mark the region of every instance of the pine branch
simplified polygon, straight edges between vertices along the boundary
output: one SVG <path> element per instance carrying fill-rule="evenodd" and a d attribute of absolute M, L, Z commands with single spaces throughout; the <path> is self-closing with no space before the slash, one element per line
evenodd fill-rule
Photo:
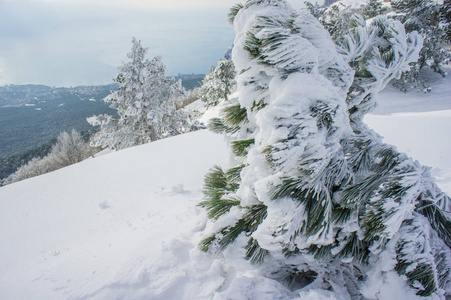
<path fill-rule="evenodd" d="M 383 148 L 374 155 L 374 158 L 371 170 L 376 173 L 381 175 L 389 173 L 392 170 L 400 163 L 399 154 L 390 146 L 385 145 L 385 147 Z"/>
<path fill-rule="evenodd" d="M 230 244 L 234 242 L 239 235 L 244 232 L 248 235 L 255 231 L 267 216 L 267 207 L 264 205 L 254 205 L 247 210 L 243 217 L 238 220 L 236 224 L 232 227 L 225 228 L 221 231 L 222 237 L 218 238 L 219 250 L 222 251 L 226 249 Z"/>
<path fill-rule="evenodd" d="M 238 104 L 234 105 L 232 105 L 228 106 L 223 109 L 222 114 L 224 115 L 224 119 L 228 126 L 229 126 L 233 128 L 244 124 L 248 122 L 246 108 L 243 108 Z"/>
<path fill-rule="evenodd" d="M 244 164 L 241 165 L 230 169 L 226 171 L 227 180 L 230 182 L 237 183 L 239 182 L 241 178 L 240 177 L 241 172 L 245 166 Z"/>
<path fill-rule="evenodd" d="M 216 199 L 206 200 L 199 203 L 199 205 L 207 210 L 208 214 L 207 214 L 210 219 L 217 219 L 221 216 L 230 211 L 231 208 L 240 204 L 240 200 L 236 198 L 226 199 L 227 198 L 223 198 L 219 199 Z"/>
<path fill-rule="evenodd" d="M 405 274 L 409 279 L 409 283 L 413 286 L 416 282 L 420 282 L 424 289 L 417 292 L 417 295 L 425 297 L 431 296 L 435 292 L 437 291 L 437 287 L 435 279 L 434 269 L 431 265 L 425 264 L 420 264 L 412 271 L 408 272 Z"/>
<path fill-rule="evenodd" d="M 199 247 L 201 251 L 206 252 L 210 249 L 209 248 L 214 241 L 216 240 L 216 235 L 214 234 L 204 239 L 199 243 Z"/>
<path fill-rule="evenodd" d="M 249 139 L 247 140 L 241 140 L 232 142 L 230 147 L 233 154 L 237 157 L 243 157 L 247 156 L 248 152 L 250 146 L 254 144 L 255 140 L 253 139 Z"/>
<path fill-rule="evenodd" d="M 426 217 L 429 221 L 433 229 L 437 232 L 439 236 L 444 242 L 447 246 L 451 248 L 451 220 L 449 214 L 445 212 L 438 206 L 433 201 L 424 199 L 420 201 L 417 207 L 416 211 Z"/>
<path fill-rule="evenodd" d="M 233 25 L 235 18 L 238 13 L 244 6 L 241 4 L 237 4 L 231 7 L 229 14 L 228 12 L 228 17 L 229 23 Z"/>
<path fill-rule="evenodd" d="M 398 274 L 407 276 L 409 280 L 409 284 L 413 287 L 417 286 L 417 282 L 421 283 L 422 288 L 417 288 L 417 295 L 424 296 L 424 297 L 431 296 L 437 289 L 437 285 L 434 267 L 429 264 L 423 262 L 417 263 L 403 258 L 406 256 L 399 254 L 399 248 L 403 249 L 402 248 L 403 244 L 398 247 L 398 254 L 397 256 L 398 262 L 395 268 Z M 415 268 L 413 270 L 409 271 L 411 265 L 416 264 Z"/>
<path fill-rule="evenodd" d="M 357 183 L 344 189 L 341 195 L 341 199 L 339 203 L 340 207 L 347 209 L 356 209 L 360 203 L 366 203 L 369 199 L 379 187 L 386 179 L 386 178 L 378 174 L 374 175 L 371 175 Z"/>
<path fill-rule="evenodd" d="M 250 238 L 246 247 L 244 248 L 248 251 L 246 251 L 246 259 L 251 261 L 252 264 L 259 264 L 263 263 L 266 256 L 269 255 L 269 251 L 265 249 L 261 248 L 261 247 L 256 239 Z"/>
<path fill-rule="evenodd" d="M 207 126 L 209 130 L 215 133 L 220 134 L 233 134 L 239 131 L 241 127 L 237 126 L 231 127 L 226 125 L 223 120 L 224 119 L 216 118 L 211 118 Z"/>
<path fill-rule="evenodd" d="M 349 221 L 355 209 L 345 208 L 346 207 L 335 206 L 332 212 L 332 220 L 337 224 L 344 224 Z"/>
<path fill-rule="evenodd" d="M 203 190 L 205 197 L 209 200 L 219 200 L 225 195 L 229 193 L 233 192 L 237 190 L 239 186 L 238 182 L 236 181 L 237 177 L 228 175 L 226 171 L 225 173 L 220 166 L 214 166 L 210 171 L 210 172 L 206 174 L 204 181 L 204 190 Z M 235 168 L 230 174 L 235 174 L 236 170 Z"/>
<path fill-rule="evenodd" d="M 369 258 L 370 252 L 368 248 L 368 243 L 361 241 L 358 237 L 356 232 L 353 232 L 347 239 L 345 246 L 344 246 L 337 255 L 343 258 L 351 258 L 356 261 L 362 264 L 367 264 Z"/>
<path fill-rule="evenodd" d="M 256 36 L 253 32 L 247 32 L 244 49 L 247 51 L 252 58 L 256 59 L 261 57 L 261 54 L 260 49 L 262 44 L 261 42 Z"/>
<path fill-rule="evenodd" d="M 303 229 L 304 233 L 308 236 L 314 235 L 327 227 L 327 223 L 331 221 L 332 213 L 332 203 L 329 192 L 320 180 L 317 180 L 314 186 L 307 185 L 306 178 L 299 177 L 301 178 L 289 178 L 283 179 L 281 184 L 273 189 L 271 196 L 272 199 L 277 199 L 285 197 L 290 197 L 295 199 L 305 205 L 305 209 L 307 213 L 307 219 Z"/>
<path fill-rule="evenodd" d="M 308 253 L 314 255 L 314 258 L 320 260 L 322 260 L 326 258 L 331 257 L 331 249 L 333 248 L 332 245 L 324 245 L 320 246 L 316 245 L 312 245 L 307 249 L 308 251 Z"/>

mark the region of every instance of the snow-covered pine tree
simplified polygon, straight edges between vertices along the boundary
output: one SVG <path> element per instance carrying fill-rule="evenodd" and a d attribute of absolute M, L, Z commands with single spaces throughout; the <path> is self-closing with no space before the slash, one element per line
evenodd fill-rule
<path fill-rule="evenodd" d="M 362 119 L 375 105 L 377 93 L 416 60 L 421 46 L 421 40 L 416 33 L 406 34 L 400 22 L 380 16 L 369 25 L 361 17 L 354 20 L 349 36 L 343 38 L 339 54 L 329 35 L 308 12 L 295 13 L 284 0 L 247 0 L 244 5 L 234 6 L 231 15 L 236 33 L 233 59 L 238 71 L 238 103 L 225 109 L 223 118 L 214 120 L 210 126 L 214 131 L 227 134 L 231 140 L 231 149 L 236 158 L 236 167 L 225 171 L 216 166 L 205 178 L 205 199 L 200 205 L 206 208 L 210 221 L 200 245 L 202 250 L 221 252 L 228 247 L 244 247 L 246 258 L 255 264 L 261 263 L 260 276 L 281 281 L 288 279 L 292 291 L 310 284 L 308 288 L 330 290 L 351 299 L 376 298 L 389 284 L 410 287 L 410 292 L 423 296 L 449 294 L 451 290 L 451 250 L 450 198 L 441 192 L 430 177 L 429 171 L 388 145 L 383 144 L 381 138 L 364 124 Z"/>
<path fill-rule="evenodd" d="M 363 9 L 362 14 L 365 18 L 366 19 L 368 19 L 376 17 L 376 16 L 385 14 L 388 12 L 388 8 L 384 6 L 384 4 L 382 0 L 369 0 L 366 4 Z"/>
<path fill-rule="evenodd" d="M 205 76 L 203 81 L 203 85 L 199 88 L 198 93 L 200 99 L 205 102 L 207 106 L 214 106 L 223 100 L 227 101 L 229 95 L 234 87 L 235 69 L 234 65 L 232 61 L 227 59 L 222 59 L 218 61 L 218 62 L 216 67 L 211 67 L 209 71 Z"/>
<path fill-rule="evenodd" d="M 446 42 L 451 43 L 451 0 L 444 0 L 444 3 L 442 7 L 440 12 L 441 18 L 441 22 L 440 26 L 443 26 L 443 28 L 446 33 Z"/>
<path fill-rule="evenodd" d="M 130 60 L 119 68 L 120 72 L 113 81 L 119 84 L 119 88 L 104 99 L 105 102 L 110 103 L 110 107 L 116 109 L 120 119 L 115 119 L 109 115 L 99 115 L 88 118 L 87 121 L 94 126 L 100 125 L 100 131 L 93 140 L 92 146 L 107 147 L 113 149 L 122 149 L 141 144 L 147 143 L 168 136 L 174 135 L 189 130 L 190 126 L 189 116 L 183 110 L 177 110 L 176 101 L 186 93 L 180 82 L 166 76 L 166 68 L 159 56 L 149 60 L 145 58 L 147 50 L 142 46 L 140 41 L 133 38 L 132 51 L 126 55 Z"/>
<path fill-rule="evenodd" d="M 366 7 L 364 3 L 355 2 L 351 3 L 343 1 L 337 1 L 329 6 L 321 5 L 317 3 L 313 4 L 308 2 L 305 3 L 307 8 L 310 12 L 324 27 L 330 34 L 332 38 L 337 44 L 343 37 L 349 33 L 350 27 L 352 27 L 352 21 L 356 14 L 362 15 Z"/>
<path fill-rule="evenodd" d="M 403 91 L 412 88 L 423 91 L 430 91 L 430 88 L 420 72 L 426 65 L 436 72 L 444 76 L 446 75 L 442 67 L 450 60 L 449 52 L 443 49 L 443 42 L 447 40 L 447 33 L 449 29 L 449 21 L 445 18 L 447 8 L 446 3 L 441 5 L 438 1 L 430 0 L 391 0 L 390 3 L 384 3 L 380 0 L 371 0 L 363 5 L 343 1 L 339 1 L 327 8 L 324 6 L 309 4 L 307 6 L 310 11 L 324 26 L 329 32 L 334 40 L 339 44 L 343 36 L 347 34 L 352 26 L 351 22 L 355 17 L 355 15 L 361 15 L 366 19 L 372 18 L 380 14 L 384 14 L 390 11 L 390 16 L 402 22 L 405 26 L 407 33 L 415 31 L 420 33 L 424 40 L 424 44 L 418 61 L 411 64 L 411 69 L 403 73 L 400 79 L 394 81 L 394 85 Z"/>
<path fill-rule="evenodd" d="M 412 64 L 411 70 L 404 73 L 401 79 L 395 84 L 403 90 L 405 90 L 410 87 L 426 91 L 431 89 L 421 77 L 420 71 L 426 66 L 445 77 L 446 73 L 443 69 L 443 65 L 449 61 L 450 57 L 449 52 L 443 49 L 442 42 L 447 40 L 447 35 L 446 29 L 448 25 L 441 16 L 441 12 L 446 6 L 434 0 L 391 0 L 391 5 L 394 10 L 392 14 L 394 18 L 401 21 L 404 25 L 407 32 L 418 31 L 424 39 L 424 44 L 418 61 Z"/>

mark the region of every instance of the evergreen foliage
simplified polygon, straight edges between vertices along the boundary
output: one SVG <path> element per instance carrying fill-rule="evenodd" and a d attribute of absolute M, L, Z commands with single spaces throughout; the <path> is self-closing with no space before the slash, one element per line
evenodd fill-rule
<path fill-rule="evenodd" d="M 215 118 L 211 119 L 207 127 L 212 131 L 219 134 L 224 133 L 231 134 L 235 133 L 239 131 L 241 126 L 248 123 L 246 109 L 241 108 L 239 104 L 233 104 L 225 107 L 221 112 L 222 118 Z"/>
<path fill-rule="evenodd" d="M 440 26 L 442 26 L 446 34 L 446 42 L 451 43 L 451 0 L 444 0 L 444 3 L 440 11 L 440 16 L 441 22 Z"/>
<path fill-rule="evenodd" d="M 411 88 L 426 92 L 431 90 L 422 75 L 422 71 L 426 66 L 445 77 L 446 74 L 442 67 L 449 62 L 450 56 L 449 52 L 443 48 L 443 42 L 447 41 L 449 34 L 449 20 L 446 16 L 449 9 L 447 5 L 431 0 L 391 0 L 390 3 L 385 3 L 380 0 L 370 0 L 364 5 L 350 4 L 340 1 L 333 4 L 329 7 L 310 4 L 306 4 L 309 10 L 324 26 L 329 32 L 334 40 L 338 44 L 342 43 L 343 37 L 351 33 L 355 25 L 355 21 L 360 18 L 371 19 L 379 15 L 383 15 L 390 12 L 389 16 L 403 23 L 407 33 L 417 31 L 422 37 L 424 42 L 417 62 L 412 62 L 409 70 L 404 71 L 400 78 L 393 81 L 395 86 L 403 91 Z"/>
<path fill-rule="evenodd" d="M 180 82 L 166 76 L 166 68 L 162 62 L 161 57 L 155 57 L 150 60 L 145 58 L 147 50 L 141 46 L 141 42 L 133 38 L 132 51 L 126 56 L 131 60 L 119 68 L 119 73 L 114 80 L 120 87 L 103 100 L 110 103 L 110 107 L 118 111 L 119 119 L 115 119 L 109 115 L 99 115 L 86 119 L 93 126 L 100 125 L 100 131 L 91 144 L 96 147 L 106 147 L 117 150 L 127 148 L 132 146 L 146 143 L 169 136 L 176 135 L 190 130 L 190 117 L 182 110 L 177 108 L 177 102 L 186 93 Z"/>
<path fill-rule="evenodd" d="M 304 10 L 296 14 L 284 0 L 249 0 L 233 12 L 236 35 L 233 58 L 238 71 L 238 102 L 227 112 L 236 114 L 236 118 L 224 117 L 214 120 L 215 131 L 228 135 L 232 151 L 240 165 L 232 177 L 217 167 L 205 177 L 205 200 L 200 204 L 207 209 L 211 221 L 200 246 L 203 251 L 221 252 L 228 247 L 244 247 L 246 259 L 254 263 L 273 262 L 259 271 L 271 278 L 290 278 L 301 283 L 328 290 L 344 288 L 349 298 L 363 298 L 364 283 L 370 278 L 385 286 L 388 273 L 396 273 L 419 296 L 451 294 L 450 233 L 450 198 L 442 193 L 432 179 L 429 170 L 392 147 L 384 144 L 379 136 L 365 125 L 362 118 L 376 106 L 376 95 L 392 80 L 398 78 L 418 57 L 423 41 L 416 32 L 406 33 L 401 22 L 382 16 L 376 17 L 369 25 L 361 16 L 347 19 L 346 29 L 336 31 L 339 43 L 338 51 L 329 34 L 313 16 Z M 396 262 L 392 269 L 385 268 L 388 259 Z"/>
<path fill-rule="evenodd" d="M 209 106 L 215 106 L 223 99 L 227 102 L 228 97 L 235 85 L 234 79 L 235 75 L 235 68 L 232 61 L 226 59 L 222 59 L 218 62 L 216 67 L 211 67 L 209 71 L 205 76 L 203 81 L 203 85 L 199 88 L 198 93 L 199 98 Z"/>
<path fill-rule="evenodd" d="M 362 14 L 365 18 L 366 19 L 368 19 L 376 17 L 376 16 L 385 14 L 388 12 L 388 8 L 383 6 L 383 4 L 382 0 L 369 0 L 363 9 Z"/>
<path fill-rule="evenodd" d="M 447 40 L 447 34 L 446 30 L 449 26 L 449 20 L 446 20 L 441 17 L 441 11 L 445 10 L 446 4 L 439 4 L 439 2 L 431 0 L 391 0 L 391 5 L 394 10 L 394 18 L 401 21 L 405 26 L 407 32 L 418 31 L 424 40 L 424 44 L 419 56 L 419 60 L 413 64 L 410 71 L 403 73 L 402 79 L 395 83 L 402 89 L 405 90 L 409 87 L 417 88 L 426 91 L 431 89 L 421 77 L 420 71 L 426 66 L 445 77 L 447 73 L 443 70 L 443 66 L 449 62 L 450 56 L 449 52 L 443 49 L 442 43 Z"/>

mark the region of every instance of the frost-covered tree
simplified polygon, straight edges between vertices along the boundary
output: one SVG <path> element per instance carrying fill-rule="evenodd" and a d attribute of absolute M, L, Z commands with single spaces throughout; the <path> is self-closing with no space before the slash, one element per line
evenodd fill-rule
<path fill-rule="evenodd" d="M 343 1 L 338 1 L 329 6 L 321 5 L 317 3 L 313 4 L 305 1 L 305 4 L 310 13 L 319 21 L 330 34 L 333 40 L 339 43 L 343 37 L 348 34 L 353 25 L 353 20 L 356 15 L 362 15 L 366 7 L 364 3 L 360 3 L 356 2 L 350 3 Z"/>
<path fill-rule="evenodd" d="M 367 19 L 373 18 L 379 15 L 382 15 L 387 13 L 388 12 L 388 8 L 384 6 L 384 4 L 382 0 L 369 0 L 364 7 L 362 13 L 363 16 Z"/>
<path fill-rule="evenodd" d="M 451 0 L 444 0 L 444 3 L 442 7 L 440 12 L 441 16 L 441 22 L 440 27 L 441 25 L 446 33 L 446 41 L 451 44 Z"/>
<path fill-rule="evenodd" d="M 234 87 L 235 69 L 233 62 L 230 60 L 222 59 L 218 62 L 216 67 L 211 67 L 209 71 L 205 76 L 203 81 L 203 85 L 199 88 L 198 93 L 199 98 L 209 106 L 214 106 L 223 100 L 227 101 L 229 95 Z"/>
<path fill-rule="evenodd" d="M 442 45 L 443 41 L 446 41 L 447 37 L 446 27 L 449 26 L 440 16 L 444 6 L 437 1 L 431 0 L 391 0 L 391 5 L 394 11 L 393 16 L 404 24 L 407 32 L 418 31 L 424 39 L 424 44 L 417 62 L 413 63 L 410 71 L 404 73 L 401 80 L 397 81 L 397 86 L 404 90 L 410 87 L 426 91 L 431 89 L 421 77 L 420 71 L 426 66 L 445 77 L 446 73 L 443 69 L 443 65 L 449 61 L 450 57 L 449 52 L 444 49 Z"/>
<path fill-rule="evenodd" d="M 116 109 L 120 119 L 115 119 L 109 115 L 99 115 L 86 119 L 93 126 L 100 125 L 100 131 L 91 145 L 115 149 L 122 149 L 141 144 L 147 143 L 168 136 L 174 135 L 189 130 L 190 126 L 189 116 L 182 110 L 177 110 L 177 101 L 186 93 L 180 82 L 166 76 L 166 68 L 159 56 L 149 60 L 145 58 L 147 50 L 142 46 L 140 41 L 133 38 L 132 51 L 126 55 L 130 60 L 119 68 L 120 72 L 113 81 L 119 84 L 119 88 L 104 99 L 105 102 L 110 103 L 110 107 Z"/>
<path fill-rule="evenodd" d="M 307 6 L 310 11 L 324 26 L 330 33 L 332 37 L 337 43 L 341 43 L 343 36 L 347 35 L 353 26 L 353 22 L 357 15 L 361 15 L 366 19 L 371 19 L 378 15 L 390 12 L 389 16 L 402 22 L 405 26 L 405 30 L 409 33 L 415 31 L 419 33 L 423 37 L 424 43 L 417 62 L 412 62 L 410 70 L 404 72 L 400 79 L 394 81 L 395 86 L 404 91 L 410 88 L 425 91 L 431 90 L 426 81 L 422 76 L 421 71 L 426 66 L 443 76 L 447 75 L 443 69 L 443 65 L 447 64 L 450 57 L 449 52 L 443 49 L 443 43 L 447 38 L 447 28 L 449 28 L 449 23 L 444 16 L 446 13 L 446 4 L 440 4 L 439 1 L 429 0 L 393 0 L 389 3 L 385 3 L 380 0 L 371 0 L 364 4 L 351 3 L 344 1 L 339 1 L 328 7 L 318 5 L 308 4 Z"/>
<path fill-rule="evenodd" d="M 69 133 L 65 132 L 60 133 L 55 143 L 52 147 L 50 153 L 46 156 L 42 158 L 34 158 L 26 164 L 22 166 L 14 173 L 4 179 L 3 184 L 8 184 L 20 181 L 29 178 L 48 173 L 79 162 L 89 157 L 92 153 L 91 147 L 84 140 L 78 131 L 73 130 Z"/>
<path fill-rule="evenodd" d="M 361 18 L 354 19 L 348 35 L 342 39 L 339 52 L 328 33 L 314 17 L 304 10 L 296 14 L 284 0 L 247 0 L 244 5 L 235 6 L 231 13 L 236 35 L 233 57 L 238 73 L 238 103 L 225 108 L 223 118 L 211 120 L 210 129 L 228 135 L 237 165 L 227 171 L 215 166 L 205 178 L 205 199 L 200 205 L 206 208 L 210 221 L 200 245 L 202 250 L 221 253 L 228 247 L 243 248 L 242 254 L 254 264 L 261 264 L 258 275 L 280 282 L 269 286 L 280 287 L 281 281 L 291 290 L 298 290 L 308 285 L 308 289 L 332 290 L 344 299 L 375 298 L 390 285 L 404 289 L 407 294 L 425 296 L 451 293 L 451 247 L 450 198 L 442 193 L 431 178 L 429 169 L 421 166 L 391 146 L 384 144 L 379 136 L 365 125 L 362 118 L 375 106 L 377 93 L 391 80 L 409 68 L 409 64 L 417 59 L 422 39 L 415 33 L 406 34 L 401 22 L 379 16 L 369 25 Z"/>
<path fill-rule="evenodd" d="M 80 133 L 74 129 L 70 133 L 66 132 L 60 133 L 55 144 L 52 147 L 52 149 L 49 155 L 53 160 L 55 165 L 59 168 L 70 165 L 80 162 L 90 156 L 92 152 L 91 148 L 84 140 Z"/>

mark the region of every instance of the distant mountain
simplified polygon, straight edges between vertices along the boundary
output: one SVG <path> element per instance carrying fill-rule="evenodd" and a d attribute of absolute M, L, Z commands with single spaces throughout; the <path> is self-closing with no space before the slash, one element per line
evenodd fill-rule
<path fill-rule="evenodd" d="M 91 98 L 98 98 L 102 95 L 108 95 L 113 90 L 117 89 L 117 84 L 93 86 L 81 86 L 68 88 L 64 87 L 56 88 L 43 85 L 30 85 L 9 85 L 0 87 L 0 107 L 9 107 L 14 106 L 19 107 L 28 104 L 34 104 L 38 101 L 45 101 L 57 99 L 60 99 L 68 94 L 75 95 L 81 100 L 87 100 Z"/>
<path fill-rule="evenodd" d="M 98 97 L 102 95 L 107 95 L 112 91 L 117 89 L 119 85 L 115 84 L 103 85 L 67 87 L 61 87 L 57 88 L 43 85 L 36 85 L 32 84 L 22 85 L 12 85 L 0 86 L 0 107 L 10 107 L 14 106 L 19 107 L 28 104 L 33 104 L 37 101 L 44 101 L 58 99 L 67 94 L 76 95 L 82 100 L 88 100 L 92 98 L 98 100 L 102 100 Z M 174 78 L 177 80 L 181 79 L 185 89 L 190 90 L 201 85 L 205 74 L 179 74 Z"/>
<path fill-rule="evenodd" d="M 176 80 L 182 79 L 182 86 L 187 90 L 191 90 L 202 85 L 202 81 L 205 75 L 203 74 L 179 74 L 176 76 L 174 76 Z"/>
<path fill-rule="evenodd" d="M 56 88 L 40 85 L 9 85 L 0 88 L 0 129 L 0 158 L 6 157 L 26 151 L 47 142 L 58 135 L 61 131 L 75 129 L 81 131 L 94 129 L 86 121 L 87 117 L 101 113 L 115 114 L 115 110 L 111 109 L 102 99 L 108 95 L 112 90 L 116 89 L 116 85 L 92 86 L 85 86 L 70 88 Z"/>
<path fill-rule="evenodd" d="M 19 166 L 27 162 L 35 155 L 43 155 L 47 153 L 54 139 L 60 132 L 75 129 L 79 131 L 91 131 L 95 129 L 86 122 L 86 118 L 98 114 L 107 114 L 116 115 L 116 111 L 112 109 L 102 99 L 118 88 L 117 84 L 93 86 L 62 87 L 56 88 L 43 85 L 27 85 L 7 85 L 0 88 L 0 180 L 15 171 Z M 175 79 L 182 79 L 182 84 L 188 91 L 202 84 L 203 74 L 180 74 Z"/>

